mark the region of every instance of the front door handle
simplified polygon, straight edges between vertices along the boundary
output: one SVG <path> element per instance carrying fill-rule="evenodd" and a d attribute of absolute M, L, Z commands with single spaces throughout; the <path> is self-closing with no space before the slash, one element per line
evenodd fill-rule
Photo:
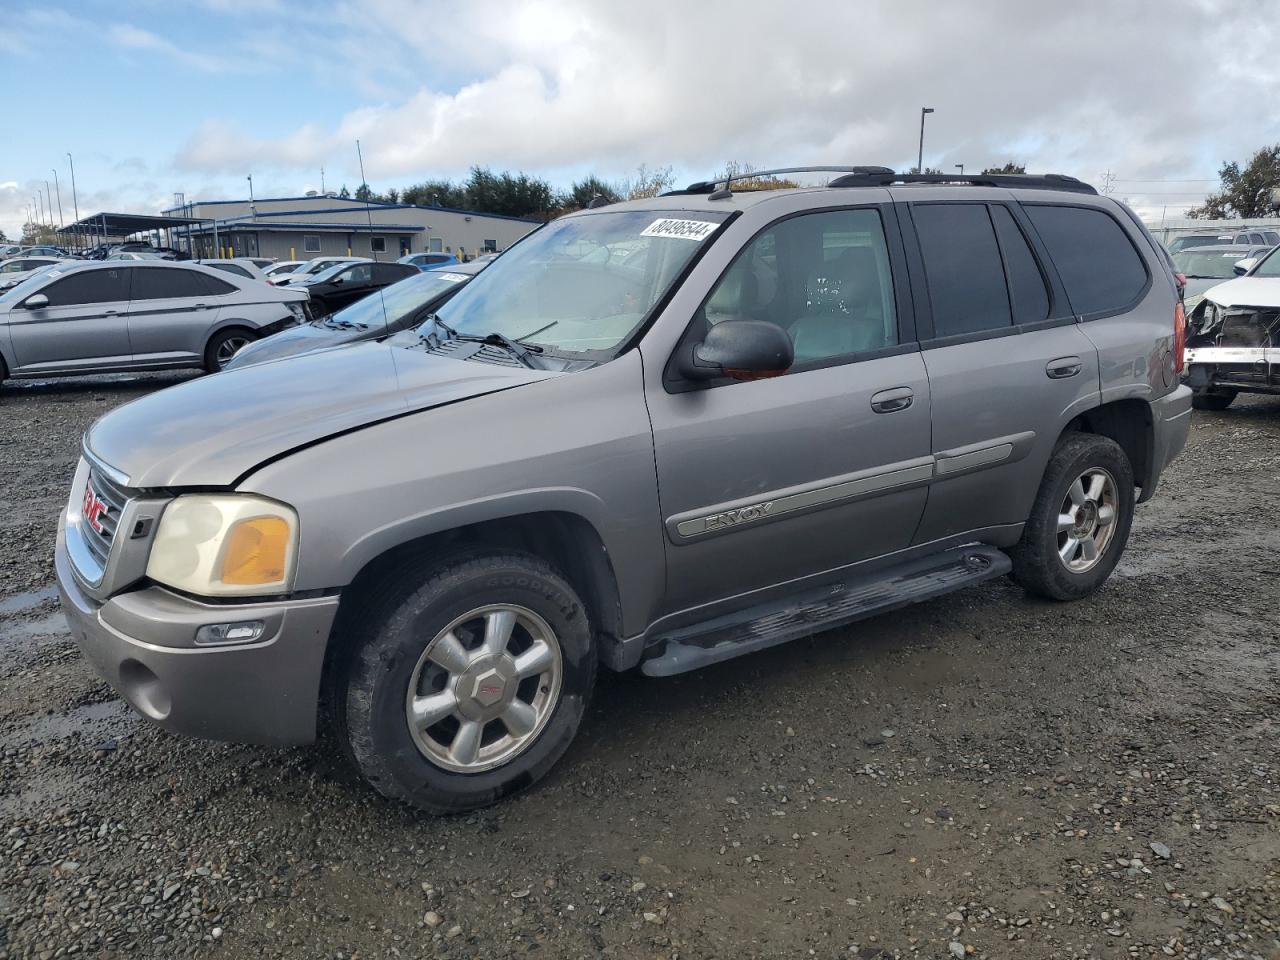
<path fill-rule="evenodd" d="M 890 413 L 906 409 L 912 405 L 914 394 L 910 387 L 900 387 L 886 390 L 877 393 L 872 396 L 870 401 L 872 410 L 877 413 Z"/>
<path fill-rule="evenodd" d="M 119 311 L 115 309 L 107 309 L 103 311 L 103 316 L 115 316 L 119 314 Z"/>
<path fill-rule="evenodd" d="M 1052 379 L 1066 379 L 1077 375 L 1081 372 L 1083 364 L 1080 357 L 1070 356 L 1056 359 L 1049 362 L 1046 366 L 1046 373 Z"/>

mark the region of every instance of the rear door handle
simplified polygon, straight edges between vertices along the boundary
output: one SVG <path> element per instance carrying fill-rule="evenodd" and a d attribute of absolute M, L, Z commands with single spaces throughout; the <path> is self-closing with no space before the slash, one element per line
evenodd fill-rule
<path fill-rule="evenodd" d="M 103 311 L 103 316 L 114 316 L 119 314 L 119 311 L 115 309 L 107 309 Z"/>
<path fill-rule="evenodd" d="M 877 413 L 890 413 L 906 409 L 912 405 L 914 395 L 912 389 L 907 387 L 901 387 L 885 390 L 877 393 L 872 396 L 870 401 L 872 410 Z"/>
<path fill-rule="evenodd" d="M 1057 358 L 1046 365 L 1046 373 L 1052 379 L 1063 379 L 1075 376 L 1081 372 L 1083 364 L 1081 358 L 1076 356 Z"/>

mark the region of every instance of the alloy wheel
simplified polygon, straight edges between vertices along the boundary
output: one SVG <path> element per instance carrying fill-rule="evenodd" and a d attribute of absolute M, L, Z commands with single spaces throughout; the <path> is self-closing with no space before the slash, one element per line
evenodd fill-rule
<path fill-rule="evenodd" d="M 1066 568 L 1073 573 L 1083 573 L 1093 568 L 1101 559 L 1111 542 L 1115 532 L 1118 504 L 1118 492 L 1114 478 L 1107 470 L 1095 467 L 1085 471 L 1071 483 L 1060 507 L 1057 525 L 1057 544 L 1059 557 Z"/>

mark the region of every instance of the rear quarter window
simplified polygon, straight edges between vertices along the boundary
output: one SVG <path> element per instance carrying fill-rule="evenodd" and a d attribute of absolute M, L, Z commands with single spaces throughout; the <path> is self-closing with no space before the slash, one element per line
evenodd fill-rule
<path fill-rule="evenodd" d="M 1077 314 L 1085 316 L 1117 313 L 1131 307 L 1148 286 L 1149 275 L 1145 264 L 1126 231 L 1111 215 L 1101 209 L 1047 204 L 1024 204 L 1024 209 L 1044 243 L 1064 285 L 1073 310 Z"/>

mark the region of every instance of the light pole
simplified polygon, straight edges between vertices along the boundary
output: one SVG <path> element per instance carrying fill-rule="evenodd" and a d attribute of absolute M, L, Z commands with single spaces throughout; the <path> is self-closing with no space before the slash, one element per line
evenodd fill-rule
<path fill-rule="evenodd" d="M 49 181 L 44 181 L 45 187 L 46 210 L 48 211 L 48 222 L 51 230 L 53 226 L 53 222 L 52 218 L 53 210 L 52 196 Z"/>
<path fill-rule="evenodd" d="M 252 176 L 248 175 L 247 177 L 249 193 L 249 199 L 251 211 L 254 205 L 253 187 Z"/>
<path fill-rule="evenodd" d="M 960 176 L 963 177 L 964 173 L 964 165 L 964 163 L 956 164 Z"/>
<path fill-rule="evenodd" d="M 37 194 L 33 197 L 36 199 L 40 226 L 43 227 L 45 218 L 44 213 L 43 200 L 40 195 L 38 189 Z"/>
<path fill-rule="evenodd" d="M 917 174 L 923 174 L 923 146 L 925 122 L 926 115 L 930 114 L 934 112 L 934 108 L 922 107 L 921 112 L 920 127 L 919 148 L 917 170 Z"/>
<path fill-rule="evenodd" d="M 78 203 L 72 154 L 68 151 L 67 155 L 70 167 L 72 188 L 73 192 L 73 206 L 75 221 L 79 223 L 78 207 Z M 80 239 L 77 231 L 77 241 Z M 78 245 L 82 247 L 83 243 Z"/>
<path fill-rule="evenodd" d="M 56 169 L 53 169 L 55 191 L 59 216 L 59 226 L 60 228 L 64 226 L 63 214 L 61 209 L 60 190 L 60 186 L 57 174 Z"/>

